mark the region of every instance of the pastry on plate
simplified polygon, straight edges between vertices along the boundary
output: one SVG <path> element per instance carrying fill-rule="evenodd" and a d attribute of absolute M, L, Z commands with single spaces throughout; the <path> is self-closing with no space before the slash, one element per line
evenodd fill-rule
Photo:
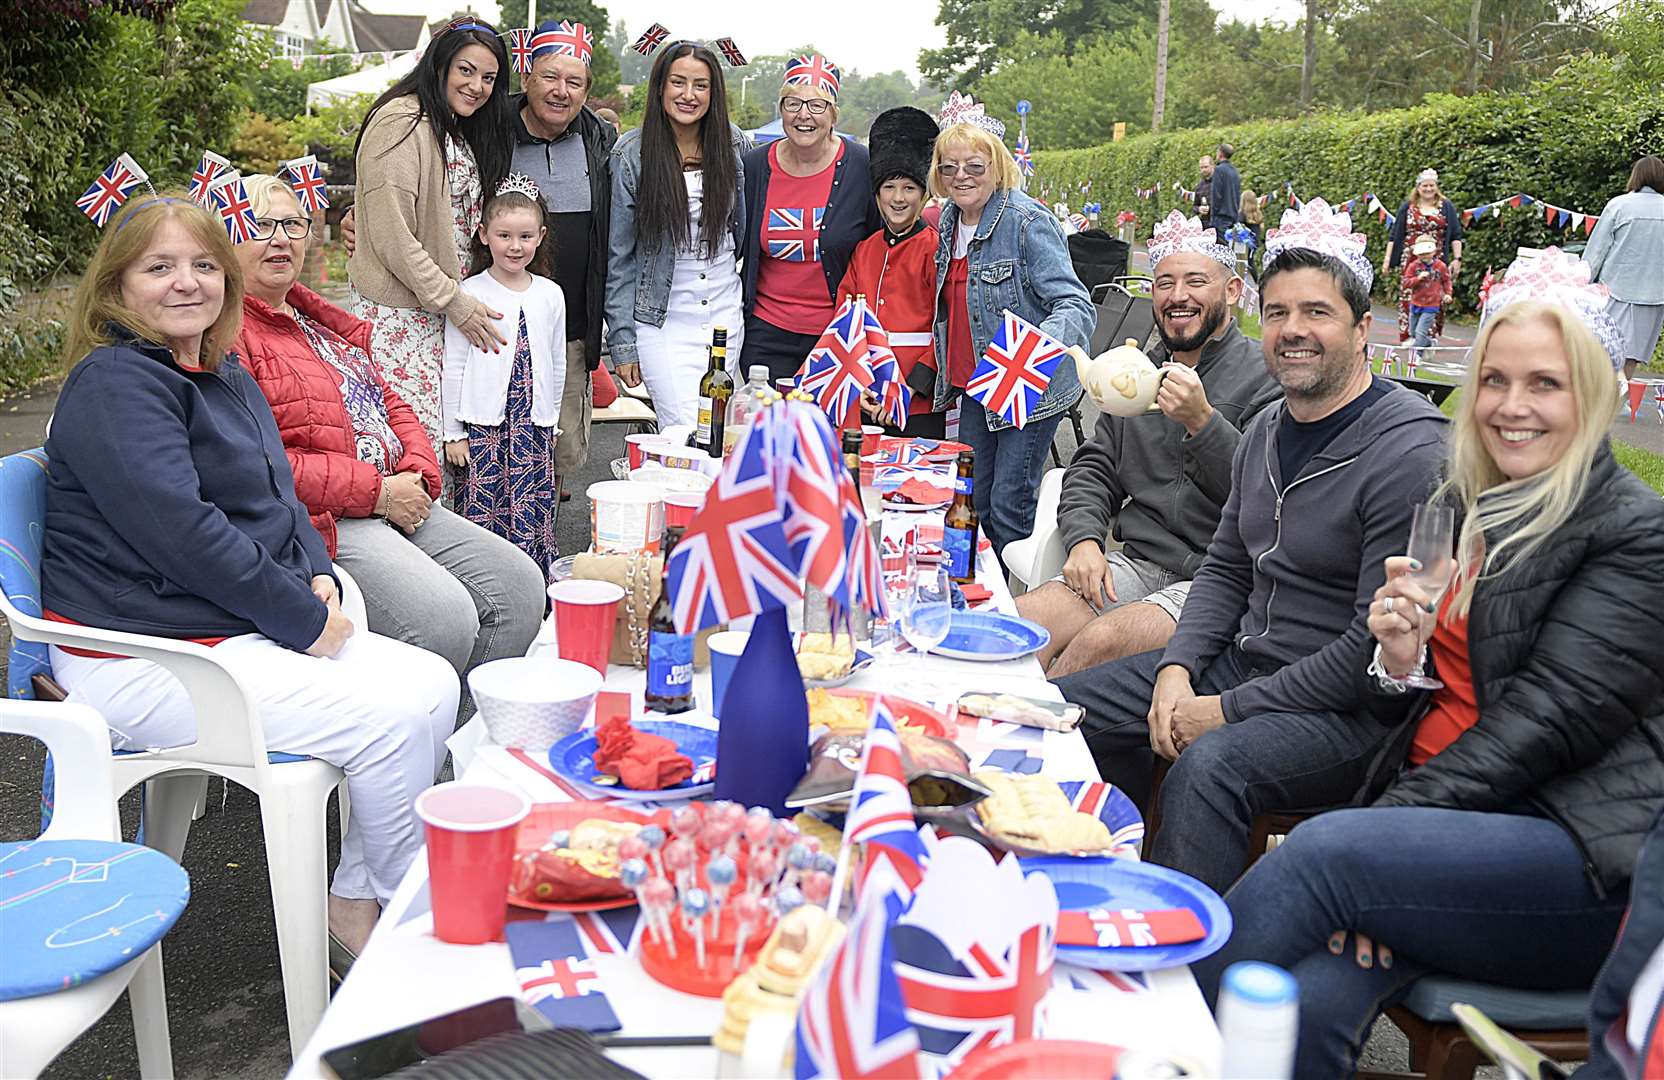
<path fill-rule="evenodd" d="M 853 637 L 849 635 L 834 635 L 826 633 L 805 633 L 797 647 L 797 660 L 802 678 L 818 681 L 827 681 L 848 675 L 852 669 L 855 657 L 855 647 Z"/>
<path fill-rule="evenodd" d="M 1109 853 L 1114 845 L 1108 826 L 1094 816 L 1075 810 L 1055 781 L 1042 775 L 1019 775 L 996 770 L 981 770 L 973 776 L 993 793 L 977 804 L 976 809 L 986 831 L 996 840 L 1008 840 L 1031 850 L 1059 854 Z"/>

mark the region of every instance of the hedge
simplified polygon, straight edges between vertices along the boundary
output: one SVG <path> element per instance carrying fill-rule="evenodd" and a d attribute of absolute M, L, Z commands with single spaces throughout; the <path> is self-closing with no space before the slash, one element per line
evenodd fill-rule
<path fill-rule="evenodd" d="M 1091 148 L 1035 153 L 1037 176 L 1028 186 L 1043 193 L 1048 189 L 1073 207 L 1084 201 L 1100 201 L 1106 223 L 1125 209 L 1138 214 L 1140 235 L 1148 237 L 1154 221 L 1176 208 L 1189 208 L 1170 184 L 1175 180 L 1194 185 L 1198 158 L 1222 141 L 1231 143 L 1244 188 L 1271 195 L 1266 208 L 1266 224 L 1273 227 L 1288 204 L 1284 184 L 1290 182 L 1301 200 L 1321 196 L 1334 205 L 1371 192 L 1394 214 L 1422 167 L 1438 168 L 1442 191 L 1461 209 L 1524 192 L 1562 207 L 1596 215 L 1625 186 L 1632 163 L 1643 154 L 1664 152 L 1664 97 L 1641 88 L 1580 76 L 1575 65 L 1548 84 L 1521 95 L 1431 96 L 1419 107 L 1369 114 L 1333 114 L 1140 136 Z M 1500 273 L 1512 260 L 1517 247 L 1585 242 L 1582 230 L 1549 228 L 1539 207 L 1524 207 L 1468 225 L 1462 268 L 1456 291 L 1458 304 L 1471 310 L 1487 266 Z M 1370 258 L 1378 267 L 1385 251 L 1387 227 L 1360 204 L 1353 211 L 1354 224 L 1370 238 Z M 1396 283 L 1377 282 L 1377 296 L 1396 300 Z M 1140 201 L 1134 191 L 1158 185 L 1154 198 Z M 1089 182 L 1089 194 L 1081 196 L 1080 185 Z"/>

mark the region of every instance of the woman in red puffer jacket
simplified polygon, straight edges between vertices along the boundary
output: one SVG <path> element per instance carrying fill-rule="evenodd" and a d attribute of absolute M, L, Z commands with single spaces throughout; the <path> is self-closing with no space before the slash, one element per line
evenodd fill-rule
<path fill-rule="evenodd" d="M 486 660 L 525 654 L 544 614 L 544 573 L 512 544 L 448 511 L 437 502 L 441 489 L 440 467 L 432 445 L 412 408 L 388 387 L 370 352 L 370 326 L 297 283 L 311 224 L 291 189 L 275 176 L 253 176 L 243 180 L 258 220 L 254 238 L 235 247 L 246 281 L 243 325 L 234 346 L 270 403 L 295 477 L 296 490 L 334 559 L 356 579 L 363 593 L 371 629 L 443 655 L 461 673 Z M 463 716 L 472 710 L 465 693 Z"/>

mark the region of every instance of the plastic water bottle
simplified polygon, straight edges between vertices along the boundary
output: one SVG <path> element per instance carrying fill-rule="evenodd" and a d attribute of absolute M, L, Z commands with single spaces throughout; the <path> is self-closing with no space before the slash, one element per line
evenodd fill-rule
<path fill-rule="evenodd" d="M 1262 962 L 1241 962 L 1231 965 L 1224 974 L 1217 1011 L 1223 1050 L 1223 1076 L 1238 1080 L 1288 1080 L 1292 1075 L 1298 1031 L 1298 989 L 1295 979 L 1285 970 Z"/>
<path fill-rule="evenodd" d="M 729 450 L 753 423 L 755 415 L 762 409 L 761 393 L 769 388 L 768 369 L 765 365 L 751 365 L 747 381 L 737 389 L 729 403 L 726 421 L 726 430 Z"/>

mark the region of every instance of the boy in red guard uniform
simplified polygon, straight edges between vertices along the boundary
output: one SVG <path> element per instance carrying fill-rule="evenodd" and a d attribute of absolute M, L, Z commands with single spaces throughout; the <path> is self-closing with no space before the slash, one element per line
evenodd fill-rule
<path fill-rule="evenodd" d="M 945 415 L 931 410 L 936 375 L 932 333 L 934 315 L 937 232 L 920 217 L 927 200 L 927 175 L 938 128 L 932 116 L 916 108 L 899 106 L 877 116 L 869 132 L 870 175 L 884 227 L 857 245 L 839 289 L 839 302 L 863 293 L 896 354 L 901 375 L 913 392 L 907 425 L 900 434 L 937 439 L 945 438 Z M 876 412 L 877 401 L 869 395 L 863 407 L 870 415 Z"/>

